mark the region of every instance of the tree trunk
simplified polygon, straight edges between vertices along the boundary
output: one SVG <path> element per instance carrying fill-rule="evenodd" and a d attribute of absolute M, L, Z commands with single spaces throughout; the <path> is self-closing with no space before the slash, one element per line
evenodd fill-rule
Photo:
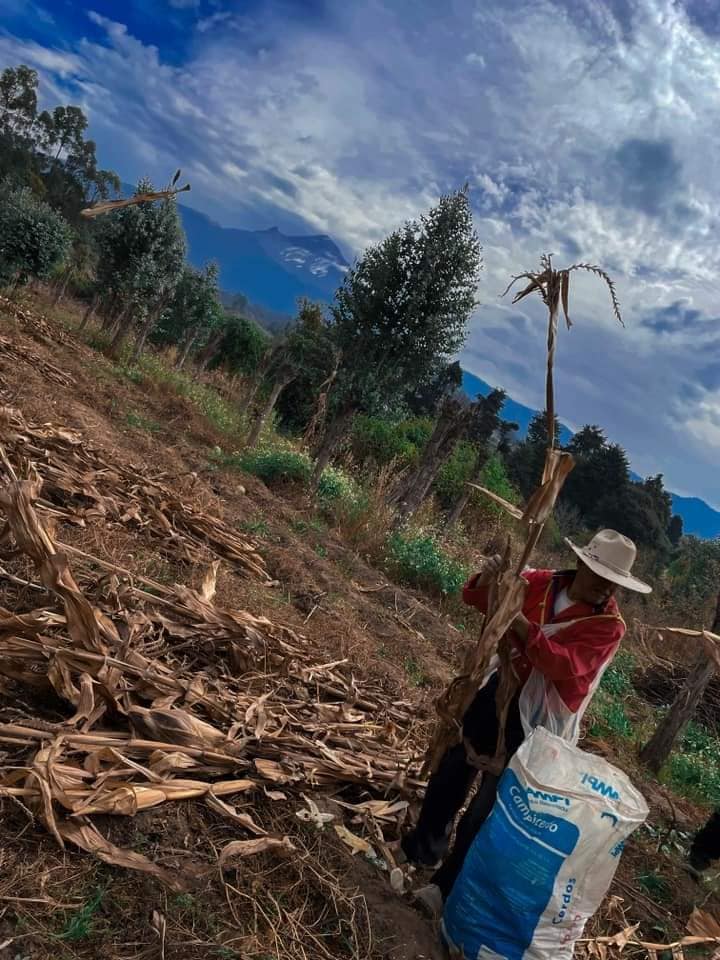
<path fill-rule="evenodd" d="M 67 271 L 61 283 L 57 285 L 52 304 L 54 307 L 58 304 L 60 300 L 64 298 L 70 277 L 70 272 Z"/>
<path fill-rule="evenodd" d="M 99 293 L 96 293 L 87 307 L 84 313 L 80 324 L 78 328 L 78 332 L 82 332 L 86 328 L 98 305 L 99 299 Z"/>
<path fill-rule="evenodd" d="M 324 436 L 316 454 L 315 464 L 311 480 L 311 485 L 314 490 L 317 486 L 321 476 L 347 429 L 353 416 L 354 410 L 350 408 L 342 411 L 335 416 L 327 426 Z"/>
<path fill-rule="evenodd" d="M 270 416 L 283 389 L 294 379 L 294 375 L 289 377 L 280 379 L 275 381 L 265 404 L 255 418 L 251 427 L 247 442 L 248 447 L 253 448 L 257 443 L 263 427 Z"/>
<path fill-rule="evenodd" d="M 453 528 L 460 518 L 466 507 L 470 499 L 471 493 L 471 488 L 465 487 L 449 513 L 444 524 L 444 529 L 448 531 Z"/>
<path fill-rule="evenodd" d="M 142 353 L 148 336 L 156 324 L 164 308 L 164 304 L 149 313 L 146 319 L 142 325 L 137 335 L 130 363 L 133 366 L 137 364 Z"/>
<path fill-rule="evenodd" d="M 208 343 L 203 349 L 199 357 L 197 365 L 197 372 L 201 375 L 206 371 L 208 366 L 215 356 L 224 336 L 224 331 L 221 330 L 212 335 Z"/>
<path fill-rule="evenodd" d="M 452 529 L 458 521 L 468 504 L 472 494 L 472 490 L 466 483 L 462 492 L 448 514 L 443 527 L 446 531 Z M 472 478 L 472 482 L 479 483 L 483 469 L 488 459 L 481 449 L 478 459 Z"/>
<path fill-rule="evenodd" d="M 117 325 L 110 346 L 110 354 L 113 359 L 119 359 L 121 355 L 123 345 L 132 324 L 132 315 L 129 308 L 125 308 L 120 314 L 117 320 Z"/>
<path fill-rule="evenodd" d="M 667 760 L 675 743 L 684 730 L 687 724 L 694 716 L 709 683 L 716 671 L 715 663 L 702 648 L 697 656 L 686 682 L 676 697 L 667 714 L 658 725 L 653 735 L 640 753 L 640 758 L 656 775 Z M 719 593 L 713 625 L 712 632 L 717 632 L 720 625 L 720 593 Z"/>
<path fill-rule="evenodd" d="M 102 330 L 106 333 L 116 326 L 117 320 L 123 317 L 128 308 L 118 304 L 119 299 L 116 293 L 112 298 L 110 302 L 103 311 Z"/>
<path fill-rule="evenodd" d="M 197 332 L 195 332 L 188 336 L 183 346 L 176 363 L 176 370 L 182 370 L 186 362 L 193 345 L 195 343 Z"/>
<path fill-rule="evenodd" d="M 395 523 L 399 524 L 415 513 L 426 497 L 440 468 L 450 455 L 466 428 L 468 421 L 468 408 L 459 406 L 457 402 L 449 400 L 443 406 L 430 439 L 425 448 L 419 464 L 399 490 L 390 498 L 397 510 Z"/>

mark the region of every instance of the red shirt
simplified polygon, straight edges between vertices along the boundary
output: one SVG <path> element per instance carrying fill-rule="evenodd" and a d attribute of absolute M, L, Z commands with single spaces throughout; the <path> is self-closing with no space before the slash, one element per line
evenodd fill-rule
<path fill-rule="evenodd" d="M 527 644 L 522 646 L 518 638 L 512 634 L 519 651 L 512 664 L 523 686 L 534 667 L 550 679 L 569 710 L 575 712 L 580 708 L 600 670 L 615 654 L 626 628 L 614 597 L 600 608 L 584 603 L 573 604 L 555 617 L 553 608 L 556 595 L 573 581 L 573 572 L 557 572 L 549 570 L 526 570 L 522 575 L 529 583 L 522 612 L 530 622 Z M 475 574 L 463 588 L 463 601 L 486 613 L 489 588 L 476 585 L 479 574 Z M 543 624 L 565 622 L 569 624 L 549 638 L 540 628 Z"/>

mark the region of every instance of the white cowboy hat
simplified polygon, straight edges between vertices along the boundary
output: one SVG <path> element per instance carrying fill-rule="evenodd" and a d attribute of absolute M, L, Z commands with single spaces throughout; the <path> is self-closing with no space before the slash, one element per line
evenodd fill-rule
<path fill-rule="evenodd" d="M 652 593 L 652 587 L 630 574 L 636 558 L 637 550 L 633 541 L 614 530 L 606 529 L 598 532 L 586 547 L 578 547 L 567 537 L 565 541 L 575 553 L 594 573 L 603 578 L 635 592 L 646 594 Z"/>

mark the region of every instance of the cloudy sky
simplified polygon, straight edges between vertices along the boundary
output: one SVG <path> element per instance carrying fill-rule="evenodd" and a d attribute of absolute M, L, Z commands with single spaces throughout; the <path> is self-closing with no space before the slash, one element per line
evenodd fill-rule
<path fill-rule="evenodd" d="M 579 279 L 571 300 L 574 329 L 561 332 L 557 381 L 559 412 L 570 427 L 595 422 L 626 447 L 639 474 L 664 473 L 670 488 L 720 504 L 715 468 L 720 452 L 720 237 L 720 5 L 712 0 L 375 0 L 353 3 L 324 0 L 2 0 L 0 7 L 0 66 L 26 62 L 40 70 L 43 101 L 80 103 L 89 114 L 101 161 L 130 181 L 145 173 L 162 183 L 179 164 L 193 185 L 191 203 L 225 225 L 330 233 L 350 256 L 435 200 L 439 194 L 469 181 L 486 264 L 463 361 L 466 367 L 531 406 L 542 406 L 544 324 L 540 305 L 524 302 L 520 311 L 498 297 L 511 274 L 533 267 L 542 251 L 555 253 L 558 266 L 581 260 L 603 265 L 616 279 L 626 327 L 614 322 L 604 287 L 592 278 Z"/>

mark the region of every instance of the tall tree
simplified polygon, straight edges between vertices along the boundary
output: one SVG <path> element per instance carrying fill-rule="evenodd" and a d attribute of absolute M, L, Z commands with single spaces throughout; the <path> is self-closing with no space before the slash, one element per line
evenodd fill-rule
<path fill-rule="evenodd" d="M 546 412 L 537 412 L 530 421 L 525 439 L 513 447 L 508 453 L 507 458 L 509 471 L 513 485 L 518 489 L 524 498 L 528 498 L 537 485 L 542 475 L 548 444 L 548 426 Z M 554 437 L 559 436 L 560 426 L 558 419 L 554 416 Z"/>
<path fill-rule="evenodd" d="M 257 443 L 263 427 L 271 415 L 282 392 L 299 376 L 314 372 L 319 368 L 330 369 L 334 357 L 333 344 L 321 306 L 303 298 L 299 303 L 299 310 L 296 322 L 270 356 L 266 374 L 269 390 L 260 406 L 252 423 L 247 442 L 252 447 Z"/>
<path fill-rule="evenodd" d="M 394 406 L 415 385 L 429 381 L 440 365 L 456 352 L 464 340 L 467 321 L 474 306 L 481 261 L 480 245 L 472 223 L 472 215 L 466 189 L 446 196 L 424 216 L 409 222 L 369 249 L 347 273 L 332 306 L 336 342 L 343 357 L 330 398 L 329 417 L 322 443 L 317 451 L 314 478 L 316 482 L 356 412 L 372 413 Z"/>
<path fill-rule="evenodd" d="M 0 76 L 0 179 L 9 176 L 16 185 L 30 187 L 35 194 L 40 195 L 61 212 L 76 228 L 80 225 L 79 212 L 86 200 L 108 196 L 111 190 L 119 190 L 119 179 L 114 172 L 98 168 L 95 142 L 84 139 L 88 121 L 81 108 L 72 105 L 56 107 L 37 114 L 38 73 L 24 65 L 5 69 Z"/>
<path fill-rule="evenodd" d="M 223 330 L 224 314 L 219 300 L 218 279 L 218 266 L 211 262 L 200 271 L 185 263 L 168 307 L 163 314 L 152 338 L 155 342 L 176 344 L 178 351 L 176 365 L 179 370 L 183 368 L 192 350 L 205 344 L 210 337 Z"/>
<path fill-rule="evenodd" d="M 110 295 L 115 309 L 120 311 L 115 322 L 115 333 L 111 345 L 111 353 L 117 358 L 133 325 L 137 322 L 138 330 L 133 355 L 133 362 L 139 357 L 148 335 L 172 300 L 183 271 L 186 251 L 185 239 L 174 198 L 157 202 L 145 202 L 122 208 L 105 216 L 99 226 L 98 241 L 100 248 L 99 279 Z M 145 193 L 154 190 L 149 180 L 141 180 L 135 193 Z"/>

